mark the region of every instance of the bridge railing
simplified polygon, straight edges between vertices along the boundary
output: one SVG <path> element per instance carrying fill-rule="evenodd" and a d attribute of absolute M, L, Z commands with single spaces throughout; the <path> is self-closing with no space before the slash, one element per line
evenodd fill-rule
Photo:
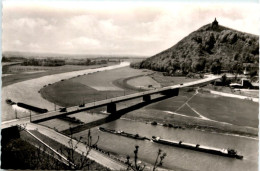
<path fill-rule="evenodd" d="M 214 76 L 216 77 L 211 77 L 200 80 L 194 81 L 189 83 L 185 83 L 172 86 L 165 87 L 152 90 L 145 91 L 127 95 L 117 97 L 103 100 L 91 102 L 86 104 L 85 105 L 84 107 L 74 106 L 67 108 L 67 111 L 65 112 L 56 111 L 50 112 L 44 114 L 36 115 L 32 116 L 31 120 L 32 122 L 37 121 L 38 121 L 50 118 L 50 119 L 53 118 L 64 115 L 67 115 L 75 113 L 82 111 L 88 110 L 99 107 L 107 105 L 110 103 L 116 103 L 141 97 L 146 95 L 150 95 L 160 93 L 168 90 L 175 89 L 192 86 L 212 81 L 221 77 L 222 76 Z"/>

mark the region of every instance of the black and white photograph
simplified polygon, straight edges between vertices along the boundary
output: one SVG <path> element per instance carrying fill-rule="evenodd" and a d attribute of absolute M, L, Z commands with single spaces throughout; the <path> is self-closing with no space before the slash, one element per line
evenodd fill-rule
<path fill-rule="evenodd" d="M 2 0 L 1 64 L 2 68 L 1 109 L 1 170 L 87 170 L 110 171 L 114 170 L 143 171 L 258 171 L 259 151 L 259 118 L 259 2 L 253 0 L 237 2 L 233 1 L 203 1 L 133 0 L 120 1 L 56 0 Z"/>

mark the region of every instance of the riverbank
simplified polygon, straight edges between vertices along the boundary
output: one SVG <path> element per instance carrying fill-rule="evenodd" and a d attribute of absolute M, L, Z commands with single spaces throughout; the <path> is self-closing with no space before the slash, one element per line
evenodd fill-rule
<path fill-rule="evenodd" d="M 253 97 L 252 95 L 257 96 L 258 96 L 259 90 L 251 91 L 247 91 L 239 90 L 239 92 L 251 92 L 251 95 L 252 96 L 241 95 L 232 93 L 228 93 L 220 91 L 210 90 L 212 89 L 203 88 L 202 91 L 206 91 L 206 92 L 208 91 L 209 93 L 218 95 L 226 97 L 230 97 L 239 99 L 250 100 L 254 102 L 258 102 L 257 103 L 259 102 L 259 98 L 257 97 Z"/>
<path fill-rule="evenodd" d="M 179 129 L 193 129 L 202 131 L 206 131 L 210 133 L 231 134 L 229 135 L 239 136 L 243 136 L 253 138 L 258 138 L 258 129 L 255 128 L 245 127 L 238 126 L 224 123 L 205 120 L 193 117 L 186 116 L 182 116 L 177 114 L 170 114 L 172 115 L 167 114 L 167 112 L 164 113 L 156 110 L 150 111 L 141 110 L 137 112 L 142 115 L 137 117 L 135 113 L 131 112 L 121 117 L 123 119 L 142 122 L 147 124 L 151 124 L 155 122 L 158 124 L 154 126 L 162 126 L 171 124 L 173 126 L 170 128 L 174 129 L 178 128 Z M 158 115 L 162 115 L 159 118 Z"/>
<path fill-rule="evenodd" d="M 259 97 L 259 90 L 257 89 L 235 89 L 230 87 L 224 86 L 215 86 L 210 84 L 206 86 L 205 85 L 204 89 L 209 91 L 213 91 L 214 93 L 214 91 L 219 92 L 224 94 L 227 93 L 225 94 L 229 94 L 239 97 L 239 96 L 243 96 L 245 97 L 258 99 Z"/>
<path fill-rule="evenodd" d="M 169 114 L 169 112 L 164 112 L 157 110 L 147 111 L 143 109 L 134 112 L 130 112 L 124 115 L 122 115 L 120 119 L 141 122 L 147 124 L 152 124 L 156 122 L 155 126 L 160 126 L 173 129 L 193 129 L 201 131 L 206 131 L 210 133 L 214 133 L 227 134 L 235 136 L 240 136 L 258 139 L 258 129 L 256 128 L 239 126 L 226 123 L 205 120 L 198 118 L 186 116 L 178 115 L 178 113 L 174 114 Z M 81 125 L 75 127 L 75 132 L 79 132 L 88 129 L 113 121 L 115 121 L 111 119 L 105 118 L 96 121 Z M 110 114 L 98 113 L 104 115 L 108 115 Z M 65 133 L 68 131 L 64 130 L 63 132 Z"/>

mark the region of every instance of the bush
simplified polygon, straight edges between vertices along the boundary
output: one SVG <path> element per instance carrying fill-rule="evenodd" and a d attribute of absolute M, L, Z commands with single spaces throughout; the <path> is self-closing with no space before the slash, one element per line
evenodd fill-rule
<path fill-rule="evenodd" d="M 168 127 L 171 128 L 174 126 L 172 124 L 168 124 Z"/>
<path fill-rule="evenodd" d="M 157 125 L 157 123 L 158 122 L 154 121 L 150 124 L 153 125 Z"/>
<path fill-rule="evenodd" d="M 165 123 L 162 125 L 165 127 L 169 126 Z"/>
<path fill-rule="evenodd" d="M 61 66 L 65 65 L 65 60 L 57 59 L 49 59 L 51 58 L 45 59 L 39 59 L 31 58 L 29 59 L 25 59 L 22 64 L 22 65 L 27 66 Z"/>

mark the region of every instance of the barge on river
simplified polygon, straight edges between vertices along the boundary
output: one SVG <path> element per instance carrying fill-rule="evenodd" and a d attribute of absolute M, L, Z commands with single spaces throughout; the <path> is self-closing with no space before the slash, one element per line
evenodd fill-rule
<path fill-rule="evenodd" d="M 184 143 L 181 141 L 174 141 L 163 139 L 162 139 L 159 137 L 152 136 L 152 141 L 156 143 L 168 145 L 182 148 L 189 149 L 202 152 L 218 155 L 228 157 L 239 159 L 243 159 L 243 156 L 239 155 L 238 155 L 236 151 L 232 149 L 220 149 L 204 146 L 200 146 L 198 143 L 197 145 L 188 143 Z"/>
<path fill-rule="evenodd" d="M 44 109 L 37 107 L 22 103 L 18 102 L 17 105 L 18 106 L 32 111 L 42 114 L 42 113 L 46 113 L 49 111 L 46 109 Z"/>
<path fill-rule="evenodd" d="M 140 136 L 137 134 L 133 134 L 127 133 L 123 131 L 118 131 L 114 130 L 101 127 L 97 128 L 101 131 L 110 133 L 123 136 L 126 137 L 135 139 L 140 140 L 149 140 L 148 138 Z"/>

